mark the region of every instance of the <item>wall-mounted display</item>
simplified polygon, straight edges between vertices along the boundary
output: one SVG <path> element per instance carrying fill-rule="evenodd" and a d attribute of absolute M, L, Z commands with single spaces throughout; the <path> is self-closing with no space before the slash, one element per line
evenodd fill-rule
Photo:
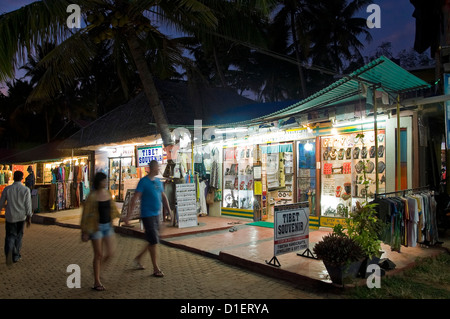
<path fill-rule="evenodd" d="M 357 201 L 363 202 L 366 198 L 372 198 L 376 190 L 376 179 L 378 176 L 379 182 L 379 191 L 383 192 L 385 188 L 385 170 L 386 166 L 385 157 L 385 130 L 379 130 L 376 137 L 374 131 L 367 131 L 363 133 L 363 137 L 358 133 L 344 134 L 325 137 L 321 138 L 322 175 L 321 182 L 322 186 L 321 201 L 321 212 L 322 216 L 340 217 L 348 217 L 351 209 Z M 378 155 L 378 171 L 375 170 L 375 166 L 376 155 Z M 378 138 L 378 148 L 375 147 L 375 138 Z"/>
<path fill-rule="evenodd" d="M 253 188 L 254 184 L 253 177 L 253 158 L 254 146 L 243 146 L 241 147 L 229 147 L 224 149 L 224 157 L 223 196 L 223 207 L 231 208 L 246 209 L 250 210 L 253 209 Z"/>

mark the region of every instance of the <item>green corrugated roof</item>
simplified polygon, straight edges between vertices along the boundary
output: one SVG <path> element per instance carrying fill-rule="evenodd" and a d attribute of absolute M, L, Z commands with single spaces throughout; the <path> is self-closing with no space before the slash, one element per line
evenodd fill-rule
<path fill-rule="evenodd" d="M 249 124 L 254 124 L 290 116 L 296 114 L 314 107 L 329 106 L 354 100 L 359 98 L 360 92 L 360 82 L 368 86 L 375 85 L 379 86 L 376 90 L 382 90 L 389 93 L 396 94 L 415 90 L 431 86 L 427 83 L 404 69 L 384 56 L 381 56 L 375 60 L 347 75 L 323 89 L 303 100 L 288 107 L 273 113 L 251 120 Z"/>

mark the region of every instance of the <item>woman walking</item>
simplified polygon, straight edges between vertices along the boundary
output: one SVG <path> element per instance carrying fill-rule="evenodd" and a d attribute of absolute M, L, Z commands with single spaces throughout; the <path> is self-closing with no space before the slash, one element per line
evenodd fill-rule
<path fill-rule="evenodd" d="M 82 240 L 85 242 L 91 239 L 94 252 L 93 266 L 94 272 L 94 285 L 92 289 L 100 292 L 106 289 L 101 282 L 100 277 L 100 272 L 112 256 L 114 252 L 114 231 L 112 221 L 120 215 L 112 196 L 106 188 L 107 184 L 107 176 L 103 173 L 99 172 L 94 176 L 93 189 L 88 196 L 84 206 L 81 220 Z"/>

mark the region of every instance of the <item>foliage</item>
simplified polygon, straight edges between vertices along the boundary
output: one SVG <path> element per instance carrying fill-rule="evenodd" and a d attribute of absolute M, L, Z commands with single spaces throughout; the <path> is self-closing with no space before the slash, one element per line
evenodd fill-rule
<path fill-rule="evenodd" d="M 316 244 L 313 250 L 316 255 L 320 259 L 325 263 L 330 264 L 334 266 L 339 266 L 346 265 L 352 262 L 362 259 L 364 256 L 362 249 L 356 241 L 346 236 L 333 232 L 323 237 L 321 241 Z"/>
<path fill-rule="evenodd" d="M 381 235 L 383 225 L 380 219 L 378 219 L 375 208 L 377 204 L 371 204 L 367 203 L 361 204 L 357 201 L 355 210 L 350 214 L 351 218 L 348 221 L 346 227 L 348 237 L 355 240 L 362 248 L 366 256 L 370 259 L 375 256 L 380 257 L 381 245 L 380 235 Z"/>

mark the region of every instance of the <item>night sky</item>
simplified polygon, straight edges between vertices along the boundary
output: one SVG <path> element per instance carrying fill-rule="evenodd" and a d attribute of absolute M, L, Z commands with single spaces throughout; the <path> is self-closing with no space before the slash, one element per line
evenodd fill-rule
<path fill-rule="evenodd" d="M 365 43 L 366 48 L 362 51 L 364 56 L 370 56 L 374 54 L 377 47 L 383 42 L 391 42 L 394 56 L 400 51 L 404 49 L 410 50 L 414 45 L 415 27 L 415 20 L 412 16 L 414 9 L 413 5 L 407 0 L 397 1 L 399 0 L 374 0 L 373 3 L 379 5 L 381 10 L 381 28 L 377 29 L 369 29 L 373 38 L 372 43 Z M 2 0 L 0 3 L 0 13 L 9 12 L 29 3 L 33 2 L 33 0 Z M 364 11 L 359 14 L 360 17 L 367 17 L 371 14 Z"/>

